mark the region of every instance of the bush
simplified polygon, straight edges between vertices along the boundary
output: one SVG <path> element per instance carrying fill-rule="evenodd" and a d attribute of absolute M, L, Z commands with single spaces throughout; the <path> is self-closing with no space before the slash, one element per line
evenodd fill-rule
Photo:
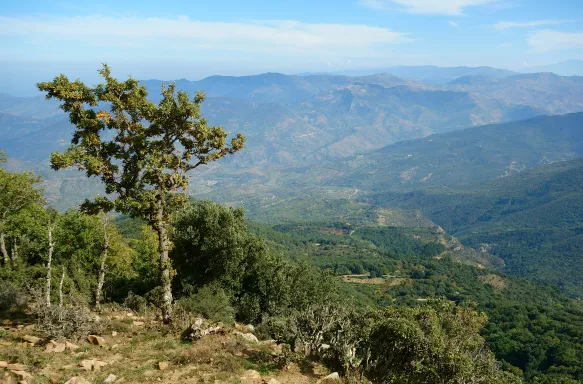
<path fill-rule="evenodd" d="M 131 291 L 130 291 L 127 296 L 124 300 L 123 305 L 127 308 L 128 308 L 137 313 L 144 313 L 146 309 L 147 305 L 147 300 L 144 298 L 140 296 L 135 294 Z"/>
<path fill-rule="evenodd" d="M 33 308 L 34 312 L 37 317 L 37 327 L 39 331 L 46 336 L 53 339 L 64 338 L 80 338 L 85 337 L 90 334 L 101 334 L 106 327 L 104 322 L 100 321 L 98 317 L 85 306 L 72 304 L 61 307 L 56 305 L 49 307 L 41 303 Z"/>
<path fill-rule="evenodd" d="M 233 323 L 235 312 L 225 291 L 214 283 L 213 285 L 207 285 L 200 289 L 198 293 L 182 299 L 178 301 L 178 305 L 182 307 L 187 311 L 195 315 L 198 315 L 214 321 L 221 321 L 227 323 Z"/>
<path fill-rule="evenodd" d="M 21 288 L 17 287 L 11 283 L 6 281 L 0 281 L 0 311 L 19 309 L 23 308 L 26 304 L 27 300 L 27 296 Z"/>

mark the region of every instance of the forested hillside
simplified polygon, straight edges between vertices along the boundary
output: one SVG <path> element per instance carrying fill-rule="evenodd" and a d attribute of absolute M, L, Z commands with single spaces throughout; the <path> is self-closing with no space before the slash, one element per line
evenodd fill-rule
<path fill-rule="evenodd" d="M 582 240 L 583 216 L 583 160 L 575 160 L 543 166 L 495 181 L 451 189 L 443 188 L 403 193 L 391 192 L 377 194 L 371 198 L 376 204 L 411 209 L 420 209 L 423 213 L 467 245 L 483 249 L 505 260 L 505 272 L 562 287 L 577 297 L 581 297 L 583 289 L 580 273 L 583 269 L 583 245 Z"/>
<path fill-rule="evenodd" d="M 429 186 L 454 186 L 473 182 L 500 178 L 549 163 L 577 158 L 583 156 L 583 113 L 577 113 L 560 116 L 542 116 L 515 122 L 477 127 L 398 143 L 378 150 L 361 157 L 351 158 L 343 164 L 348 170 L 338 175 L 330 184 L 347 186 L 356 185 L 363 190 L 375 190 L 423 188 Z"/>

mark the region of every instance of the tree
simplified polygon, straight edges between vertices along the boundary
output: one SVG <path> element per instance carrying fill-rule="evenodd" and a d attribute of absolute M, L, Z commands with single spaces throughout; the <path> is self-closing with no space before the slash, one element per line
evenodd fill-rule
<path fill-rule="evenodd" d="M 30 206 L 36 204 L 41 204 L 43 199 L 40 189 L 34 186 L 41 180 L 31 172 L 13 173 L 0 168 L 0 251 L 2 254 L 5 266 L 8 266 L 10 258 L 6 245 L 7 228 L 11 219 Z M 5 159 L 4 155 L 0 151 L 0 163 Z"/>
<path fill-rule="evenodd" d="M 170 245 L 168 232 L 170 213 L 184 206 L 188 200 L 186 192 L 189 184 L 188 172 L 196 168 L 241 150 L 246 139 L 240 133 L 227 144 L 227 132 L 220 126 L 211 127 L 199 112 L 205 94 L 198 92 L 191 101 L 187 92 L 177 91 L 174 83 L 161 87 L 162 99 L 157 105 L 147 99 L 148 94 L 146 88 L 133 78 L 121 82 L 111 76 L 110 68 L 105 63 L 99 72 L 105 82 L 94 87 L 89 87 L 79 80 L 71 81 L 64 75 L 57 76 L 52 82 L 38 83 L 38 88 L 46 93 L 48 99 L 54 98 L 62 102 L 61 107 L 69 116 L 72 124 L 76 127 L 70 147 L 63 153 L 55 153 L 51 155 L 52 168 L 57 170 L 69 167 L 75 167 L 86 172 L 87 177 L 99 177 L 104 184 L 108 195 L 83 203 L 82 209 L 87 212 L 107 211 L 114 209 L 130 216 L 145 219 L 158 234 L 159 267 L 160 283 L 162 290 L 162 309 L 164 322 L 171 322 L 172 308 Z"/>

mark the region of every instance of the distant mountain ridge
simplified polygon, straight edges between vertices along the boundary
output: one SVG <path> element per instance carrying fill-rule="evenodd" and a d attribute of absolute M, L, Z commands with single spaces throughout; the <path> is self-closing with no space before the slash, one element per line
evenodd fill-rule
<path fill-rule="evenodd" d="M 541 116 L 522 121 L 476 127 L 394 144 L 370 153 L 366 156 L 353 158 L 346 163 L 349 170 L 344 176 L 334 178 L 333 185 L 358 185 L 362 188 L 372 190 L 397 189 L 443 185 L 451 186 L 470 183 L 476 181 L 501 178 L 523 170 L 554 162 L 568 160 L 583 156 L 583 112 L 559 116 Z"/>

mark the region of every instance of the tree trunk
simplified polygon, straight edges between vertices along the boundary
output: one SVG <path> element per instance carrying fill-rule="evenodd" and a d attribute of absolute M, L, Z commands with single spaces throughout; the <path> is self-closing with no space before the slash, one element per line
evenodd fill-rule
<path fill-rule="evenodd" d="M 63 305 L 63 287 L 65 275 L 65 267 L 63 264 L 62 269 L 62 273 L 59 286 L 59 307 L 62 307 Z"/>
<path fill-rule="evenodd" d="M 17 242 L 15 239 L 13 242 L 13 245 L 11 249 L 11 259 L 13 268 L 16 268 L 18 264 L 18 249 Z"/>
<path fill-rule="evenodd" d="M 47 267 L 46 284 L 46 304 L 49 308 L 51 305 L 51 270 L 52 258 L 54 249 L 54 245 L 52 235 L 52 225 L 49 220 L 48 229 L 48 247 L 49 245 L 48 254 L 48 258 L 46 266 Z"/>
<path fill-rule="evenodd" d="M 172 318 L 172 300 L 173 302 L 171 287 L 171 262 L 169 256 L 169 241 L 167 229 L 167 224 L 164 217 L 164 208 L 161 202 L 160 204 L 157 216 L 155 228 L 158 234 L 160 262 L 160 283 L 162 290 L 162 301 L 161 305 L 163 321 L 167 324 L 171 322 Z"/>
<path fill-rule="evenodd" d="M 100 306 L 100 301 L 102 293 L 102 289 L 104 284 L 106 268 L 106 263 L 110 247 L 109 240 L 109 235 L 107 232 L 107 224 L 108 222 L 107 215 L 104 215 L 103 219 L 104 241 L 100 266 L 97 285 L 95 293 L 95 304 L 98 309 Z"/>
<path fill-rule="evenodd" d="M 0 232 L 0 250 L 3 256 L 3 258 L 4 266 L 8 266 L 10 260 L 9 255 L 6 248 L 5 239 L 5 234 L 4 232 Z"/>

